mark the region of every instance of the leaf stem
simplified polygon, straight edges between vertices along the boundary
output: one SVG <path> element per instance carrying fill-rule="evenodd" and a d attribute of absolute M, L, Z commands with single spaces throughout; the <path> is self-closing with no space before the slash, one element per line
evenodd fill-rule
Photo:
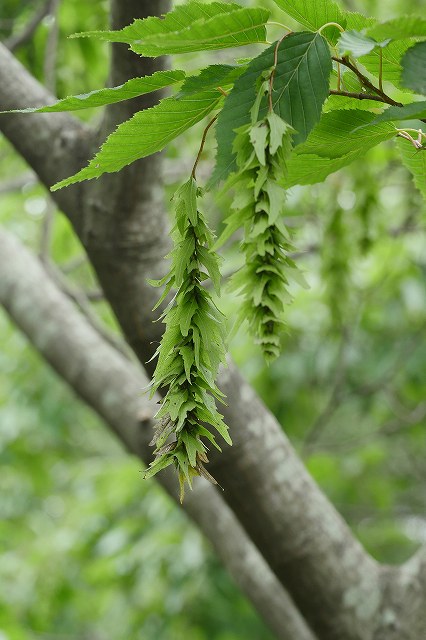
<path fill-rule="evenodd" d="M 267 25 L 274 25 L 279 26 L 290 32 L 293 29 L 291 29 L 286 25 L 279 22 L 273 21 L 269 21 L 268 20 Z"/>
<path fill-rule="evenodd" d="M 202 153 L 205 145 L 207 135 L 209 130 L 218 118 L 218 115 L 215 115 L 210 121 L 204 130 L 200 146 L 194 165 L 191 173 L 191 177 L 195 180 L 196 176 L 196 170 Z"/>
<path fill-rule="evenodd" d="M 277 42 L 274 53 L 274 62 L 271 74 L 269 80 L 269 112 L 273 112 L 273 102 L 272 98 L 273 86 L 274 78 L 278 61 L 278 51 L 279 47 L 284 39 L 293 33 L 293 31 L 289 31 L 289 32 L 283 35 Z"/>
<path fill-rule="evenodd" d="M 333 22 L 328 22 L 320 27 L 317 32 L 317 33 L 321 34 L 321 31 L 326 28 L 330 26 L 334 26 L 339 29 L 342 34 L 345 30 L 339 23 Z"/>

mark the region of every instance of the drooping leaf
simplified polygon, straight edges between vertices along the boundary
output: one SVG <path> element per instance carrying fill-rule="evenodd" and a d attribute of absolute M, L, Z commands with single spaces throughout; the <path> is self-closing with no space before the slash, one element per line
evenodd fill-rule
<path fill-rule="evenodd" d="M 277 65 L 274 82 L 273 99 L 273 110 L 295 129 L 294 144 L 299 144 L 305 140 L 309 132 L 319 120 L 323 103 L 328 95 L 331 60 L 329 48 L 323 37 L 317 33 L 302 32 L 288 35 L 281 43 L 278 50 Z M 250 122 L 250 111 L 256 99 L 256 83 L 261 74 L 273 67 L 276 43 L 251 61 L 246 71 L 236 81 L 232 90 L 226 99 L 224 106 L 219 116 L 216 128 L 218 148 L 216 166 L 211 183 L 225 179 L 235 168 L 235 154 L 232 148 L 235 130 Z M 267 113 L 267 100 L 265 96 L 259 115 L 259 119 Z"/>
<path fill-rule="evenodd" d="M 338 49 L 341 56 L 351 55 L 357 58 L 362 57 L 373 51 L 377 47 L 385 47 L 390 42 L 390 38 L 379 42 L 371 37 L 367 36 L 360 32 L 353 30 L 348 30 L 341 34 L 338 43 Z"/>
<path fill-rule="evenodd" d="M 211 50 L 242 46 L 253 43 L 266 41 L 266 23 L 270 14 L 268 10 L 259 8 L 244 8 L 239 5 L 218 3 L 205 4 L 191 2 L 186 5 L 179 6 L 162 19 L 154 17 L 136 21 L 121 31 L 91 32 L 82 35 L 90 35 L 112 42 L 127 42 L 134 52 L 144 56 L 156 57 L 161 55 Z"/>
<path fill-rule="evenodd" d="M 330 22 L 334 22 L 340 24 L 344 29 L 346 22 L 345 15 L 334 0 L 274 0 L 277 5 L 287 14 L 308 29 L 312 31 L 316 31 L 322 26 Z"/>
<path fill-rule="evenodd" d="M 402 60 L 402 72 L 401 81 L 404 86 L 426 96 L 426 41 L 416 44 L 407 50 Z"/>
<path fill-rule="evenodd" d="M 420 101 L 405 105 L 401 107 L 395 106 L 391 106 L 382 113 L 374 118 L 371 122 L 366 125 L 362 127 L 366 127 L 383 122 L 387 122 L 420 119 L 426 119 L 426 101 Z"/>
<path fill-rule="evenodd" d="M 180 90 L 178 96 L 183 96 L 198 92 L 219 87 L 225 87 L 230 84 L 233 84 L 238 77 L 246 70 L 246 65 L 234 66 L 236 65 L 214 64 L 202 69 L 199 74 L 187 77 Z"/>
<path fill-rule="evenodd" d="M 95 90 L 85 94 L 81 94 L 65 98 L 52 105 L 36 108 L 38 107 L 15 110 L 12 112 L 27 113 L 73 111 L 80 110 L 112 104 L 140 96 L 180 82 L 185 79 L 185 72 L 177 70 L 175 71 L 159 71 L 150 76 L 138 78 L 134 78 L 121 85 L 114 87 Z"/>
<path fill-rule="evenodd" d="M 409 142 L 399 137 L 397 144 L 401 157 L 403 163 L 410 172 L 412 174 L 415 185 L 422 194 L 426 201 L 426 155 L 425 151 L 419 150 L 415 150 Z"/>
<path fill-rule="evenodd" d="M 408 16 L 401 16 L 375 25 L 366 30 L 367 35 L 377 40 L 381 40 L 389 38 L 393 40 L 402 39 L 413 37 L 421 37 L 426 36 L 426 19 L 413 15 Z"/>
<path fill-rule="evenodd" d="M 76 174 L 63 180 L 51 188 L 55 190 L 88 179 L 96 178 L 105 173 L 115 172 L 137 160 L 161 150 L 172 140 L 201 120 L 220 104 L 222 97 L 217 91 L 207 91 L 177 99 L 173 97 L 164 99 L 154 107 L 137 113 L 129 120 L 121 124 L 107 139 L 90 163 Z"/>

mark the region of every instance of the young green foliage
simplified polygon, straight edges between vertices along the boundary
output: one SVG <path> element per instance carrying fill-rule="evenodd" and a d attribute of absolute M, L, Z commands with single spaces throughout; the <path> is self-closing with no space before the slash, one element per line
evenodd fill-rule
<path fill-rule="evenodd" d="M 179 188 L 174 197 L 176 216 L 176 223 L 172 232 L 174 248 L 171 254 L 171 268 L 167 276 L 153 285 L 166 286 L 158 304 L 164 300 L 173 287 L 177 291 L 161 316 L 166 327 L 161 343 L 157 350 L 158 361 L 153 378 L 153 391 L 164 388 L 168 389 L 156 417 L 159 421 L 153 442 L 156 447 L 155 458 L 144 477 L 150 477 L 172 464 L 177 468 L 181 490 L 181 500 L 183 500 L 185 481 L 191 488 L 193 476 L 201 475 L 216 483 L 203 466 L 208 462 L 206 440 L 219 449 L 215 436 L 208 427 L 212 427 L 227 443 L 231 444 L 227 428 L 216 408 L 215 400 L 223 401 L 224 397 L 216 385 L 215 380 L 220 363 L 226 363 L 224 318 L 214 302 L 211 294 L 204 284 L 210 277 L 217 295 L 220 288 L 219 259 L 212 250 L 213 236 L 196 202 L 200 194 L 193 176 L 189 181 Z"/>

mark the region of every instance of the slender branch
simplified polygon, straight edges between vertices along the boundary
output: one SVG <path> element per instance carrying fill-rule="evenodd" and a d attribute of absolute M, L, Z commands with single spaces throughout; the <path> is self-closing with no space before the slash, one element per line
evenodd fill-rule
<path fill-rule="evenodd" d="M 215 115 L 210 121 L 205 128 L 203 134 L 201 142 L 197 156 L 194 164 L 192 169 L 191 176 L 195 181 L 196 175 L 196 170 L 204 148 L 208 132 L 213 125 L 219 116 Z"/>
<path fill-rule="evenodd" d="M 382 102 L 384 102 L 393 106 L 403 106 L 403 104 L 399 102 L 394 101 L 391 97 L 384 93 L 381 89 L 377 87 L 346 57 L 339 58 L 335 56 L 331 56 L 333 60 L 345 66 L 355 73 L 361 82 L 364 87 L 368 89 L 382 98 Z"/>
<path fill-rule="evenodd" d="M 29 41 L 32 37 L 37 28 L 42 21 L 51 11 L 55 0 L 46 0 L 39 8 L 30 19 L 21 32 L 11 36 L 4 41 L 4 45 L 12 52 Z"/>
<path fill-rule="evenodd" d="M 59 32 L 58 15 L 60 0 L 51 0 L 51 7 L 49 12 L 52 22 L 50 25 L 45 47 L 43 68 L 44 84 L 49 91 L 54 94 L 56 93 L 56 66 Z"/>
<path fill-rule="evenodd" d="M 100 415 L 129 451 L 148 463 L 151 456 L 150 440 L 157 398 L 150 400 L 140 392 L 149 382 L 140 369 L 105 341 L 58 288 L 41 265 L 14 237 L 0 230 L 0 302 L 40 353 L 81 398 Z M 290 599 L 247 536 L 230 509 L 224 504 L 221 496 L 206 482 L 199 480 L 195 490 L 186 496 L 184 508 L 205 534 L 239 586 L 252 602 L 280 640 L 315 640 Z M 174 499 L 178 500 L 175 478 L 164 472 L 159 479 L 161 483 Z"/>
<path fill-rule="evenodd" d="M 7 138 L 37 174 L 41 181 L 48 187 L 67 175 L 75 173 L 88 159 L 91 153 L 92 135 L 91 131 L 84 123 L 65 113 L 24 115 L 14 114 L 0 114 L 0 130 Z M 29 73 L 4 46 L 0 44 L 0 110 L 4 110 L 46 105 L 55 102 L 54 96 L 32 77 Z M 81 225 L 83 214 L 82 197 L 86 186 L 76 185 L 71 188 L 55 192 L 52 197 L 63 211 L 67 211 L 69 216 L 77 227 Z"/>
<path fill-rule="evenodd" d="M 332 95 L 342 96 L 356 99 L 361 100 L 367 100 L 376 101 L 381 103 L 386 102 L 383 98 L 377 95 L 364 93 L 360 93 L 352 92 L 337 90 L 331 90 L 328 92 Z M 392 102 L 388 104 L 393 104 Z"/>

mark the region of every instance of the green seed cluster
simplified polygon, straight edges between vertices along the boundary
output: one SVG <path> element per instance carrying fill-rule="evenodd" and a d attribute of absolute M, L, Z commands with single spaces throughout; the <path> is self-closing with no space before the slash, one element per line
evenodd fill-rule
<path fill-rule="evenodd" d="M 280 335 L 284 320 L 285 308 L 292 300 L 288 290 L 289 281 L 294 280 L 305 283 L 290 255 L 292 248 L 290 237 L 282 218 L 285 209 L 286 191 L 281 185 L 285 176 L 286 164 L 291 148 L 292 127 L 271 110 L 264 118 L 258 119 L 260 99 L 252 109 L 252 122 L 236 130 L 234 149 L 237 161 L 238 171 L 232 182 L 237 186 L 232 205 L 233 211 L 226 222 L 226 228 L 218 243 L 222 243 L 240 227 L 244 227 L 244 235 L 241 247 L 245 257 L 245 265 L 232 277 L 230 289 L 238 292 L 245 298 L 239 312 L 239 318 L 248 320 L 250 332 L 262 349 L 265 358 L 269 363 L 280 354 Z"/>
<path fill-rule="evenodd" d="M 159 286 L 166 285 L 158 304 L 166 298 L 172 288 L 176 289 L 176 294 L 161 316 L 166 326 L 160 346 L 156 353 L 158 360 L 153 379 L 153 391 L 163 387 L 167 390 L 157 415 L 158 423 L 153 442 L 155 446 L 155 458 L 144 477 L 150 477 L 172 464 L 177 468 L 183 500 L 185 481 L 192 487 L 192 477 L 201 475 L 216 483 L 204 466 L 207 460 L 205 440 L 220 448 L 208 427 L 212 427 L 231 445 L 228 429 L 217 410 L 215 400 L 223 401 L 224 397 L 216 385 L 215 381 L 220 363 L 226 363 L 224 319 L 205 284 L 210 278 L 218 295 L 220 286 L 219 262 L 217 255 L 211 250 L 214 238 L 197 206 L 198 189 L 193 177 L 175 193 L 176 213 L 176 224 L 172 232 L 174 247 L 170 255 L 171 261 L 171 270 L 162 280 L 151 283 Z"/>

